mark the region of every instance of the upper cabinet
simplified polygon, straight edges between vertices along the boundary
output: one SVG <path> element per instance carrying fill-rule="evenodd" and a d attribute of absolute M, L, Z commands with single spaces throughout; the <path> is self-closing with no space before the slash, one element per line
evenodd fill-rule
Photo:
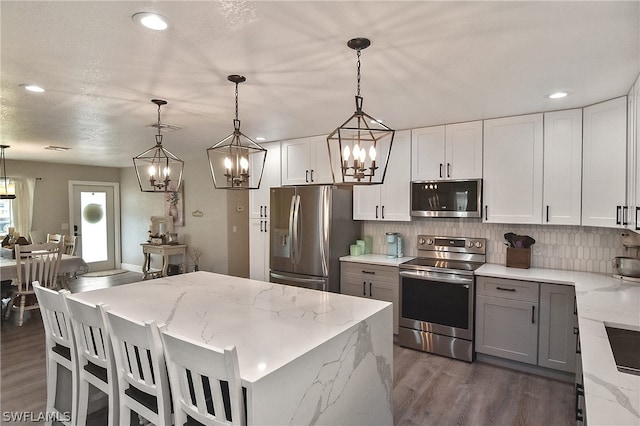
<path fill-rule="evenodd" d="M 483 125 L 482 121 L 469 122 L 415 129 L 412 131 L 411 154 L 412 174 L 411 181 L 449 179 L 469 179 L 482 177 L 482 154 L 483 148 L 482 137 Z"/>
<path fill-rule="evenodd" d="M 249 190 L 249 218 L 265 218 L 269 217 L 269 209 L 270 187 L 280 187 L 280 142 L 266 143 L 261 145 L 267 150 L 262 178 L 259 189 Z M 256 170 L 263 165 L 251 163 L 250 170 Z M 258 179 L 258 175 L 252 174 L 250 179 Z M 258 183 L 252 181 L 252 185 Z"/>
<path fill-rule="evenodd" d="M 628 98 L 628 110 L 627 163 L 627 195 L 628 213 L 627 228 L 637 232 L 640 231 L 640 129 L 640 76 L 629 93 Z"/>
<path fill-rule="evenodd" d="M 621 97 L 612 100 L 585 107 L 583 111 L 583 166 L 582 199 L 582 225 L 587 226 L 614 227 L 625 227 L 629 219 L 628 205 L 626 203 L 626 190 L 627 128 L 626 124 L 627 114 L 627 97 Z"/>
<path fill-rule="evenodd" d="M 483 163 L 484 177 L 483 181 L 484 191 L 484 221 L 492 223 L 507 223 L 538 224 L 542 223 L 543 130 L 543 113 L 487 120 L 484 121 L 484 150 Z"/>
<path fill-rule="evenodd" d="M 299 139 L 288 140 L 282 142 L 281 147 L 282 168 L 281 173 L 282 185 L 332 184 L 333 180 L 330 164 L 329 153 L 325 136 L 316 136 Z"/>
<path fill-rule="evenodd" d="M 353 220 L 362 220 L 410 221 L 410 181 L 411 175 L 409 166 L 411 153 L 411 130 L 396 131 L 384 183 L 379 185 L 371 185 L 353 186 Z"/>
<path fill-rule="evenodd" d="M 544 160 L 543 211 L 543 224 L 580 225 L 581 215 L 582 130 L 582 109 L 575 109 L 544 113 Z"/>

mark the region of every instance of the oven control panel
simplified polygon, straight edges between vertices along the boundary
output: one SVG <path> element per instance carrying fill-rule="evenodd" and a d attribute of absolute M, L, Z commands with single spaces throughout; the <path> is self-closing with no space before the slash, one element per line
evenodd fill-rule
<path fill-rule="evenodd" d="M 445 251 L 463 253 L 467 253 L 486 254 L 486 238 L 454 237 L 431 236 L 421 235 L 418 237 L 417 246 L 418 250 L 435 251 Z"/>

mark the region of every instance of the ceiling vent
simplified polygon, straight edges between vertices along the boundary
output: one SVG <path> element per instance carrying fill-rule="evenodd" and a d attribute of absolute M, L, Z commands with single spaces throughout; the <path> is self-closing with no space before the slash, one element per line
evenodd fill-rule
<path fill-rule="evenodd" d="M 146 127 L 155 128 L 164 131 L 173 131 L 182 129 L 182 127 L 181 126 L 164 123 L 155 123 L 151 124 Z"/>
<path fill-rule="evenodd" d="M 61 152 L 67 151 L 71 149 L 72 148 L 66 147 L 65 147 L 49 145 L 50 146 L 45 146 L 44 149 L 49 150 Z"/>

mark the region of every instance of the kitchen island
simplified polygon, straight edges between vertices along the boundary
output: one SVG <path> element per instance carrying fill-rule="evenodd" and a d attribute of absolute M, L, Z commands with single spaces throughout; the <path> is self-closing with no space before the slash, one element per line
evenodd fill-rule
<path fill-rule="evenodd" d="M 536 268 L 525 269 L 511 268 L 494 264 L 485 264 L 476 271 L 476 275 L 481 276 L 568 285 L 575 286 L 576 299 L 586 406 L 586 425 L 640 425 L 640 376 L 618 371 L 608 339 L 605 327 L 611 325 L 626 329 L 640 330 L 640 284 L 594 273 Z"/>
<path fill-rule="evenodd" d="M 230 345 L 236 345 L 243 385 L 247 391 L 248 424 L 267 425 L 302 424 L 335 425 L 393 425 L 392 403 L 393 361 L 392 307 L 391 303 L 205 272 L 195 272 L 109 288 L 75 294 L 70 297 L 93 304 L 103 302 L 114 311 L 139 321 L 154 320 L 167 325 L 169 331 L 220 348 Z"/>

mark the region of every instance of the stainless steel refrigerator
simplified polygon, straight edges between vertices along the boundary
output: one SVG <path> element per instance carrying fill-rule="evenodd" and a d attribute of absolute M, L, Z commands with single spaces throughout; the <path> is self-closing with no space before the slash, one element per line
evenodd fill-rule
<path fill-rule="evenodd" d="M 349 254 L 349 246 L 361 237 L 362 223 L 352 219 L 352 188 L 324 185 L 322 186 L 307 186 L 272 188 L 270 194 L 270 282 L 285 284 L 338 293 L 340 289 L 340 257 Z"/>

